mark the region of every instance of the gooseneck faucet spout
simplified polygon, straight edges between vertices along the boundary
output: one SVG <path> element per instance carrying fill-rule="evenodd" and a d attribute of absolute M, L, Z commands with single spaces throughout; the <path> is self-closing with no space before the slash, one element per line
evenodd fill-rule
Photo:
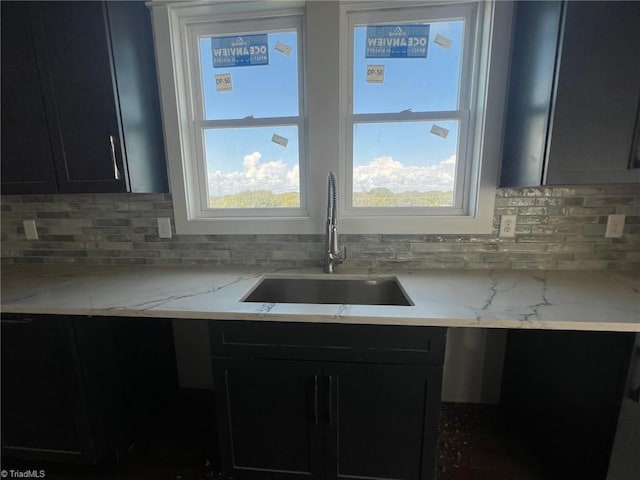
<path fill-rule="evenodd" d="M 335 172 L 329 172 L 328 177 L 328 192 L 327 213 L 326 232 L 324 254 L 324 260 L 323 271 L 326 273 L 333 273 L 336 265 L 342 263 L 346 260 L 346 249 L 342 253 L 339 249 L 338 244 L 337 221 L 337 212 L 338 208 L 337 203 L 337 182 Z"/>

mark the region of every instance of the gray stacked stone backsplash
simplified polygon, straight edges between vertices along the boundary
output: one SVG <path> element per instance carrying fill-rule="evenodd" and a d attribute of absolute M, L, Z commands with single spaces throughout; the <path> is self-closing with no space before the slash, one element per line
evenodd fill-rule
<path fill-rule="evenodd" d="M 354 267 L 425 269 L 559 269 L 640 270 L 640 184 L 565 186 L 526 188 L 506 188 L 497 190 L 493 233 L 485 235 L 387 234 L 341 235 L 340 240 L 349 252 L 348 265 Z M 173 217 L 171 194 L 76 194 L 71 195 L 30 195 L 1 197 L 2 218 L 1 251 L 3 263 L 139 264 L 162 265 L 266 266 L 281 267 L 321 265 L 323 235 L 175 235 L 170 239 L 159 239 L 157 229 L 157 217 Z M 623 238 L 611 239 L 604 237 L 608 213 L 626 214 Z M 512 239 L 498 238 L 498 226 L 502 214 L 517 215 L 516 237 Z M 22 220 L 35 220 L 39 234 L 39 240 L 25 240 Z"/>

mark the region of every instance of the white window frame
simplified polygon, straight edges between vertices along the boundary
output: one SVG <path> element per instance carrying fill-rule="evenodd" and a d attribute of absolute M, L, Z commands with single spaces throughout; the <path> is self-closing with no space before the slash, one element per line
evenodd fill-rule
<path fill-rule="evenodd" d="M 454 5 L 438 5 L 401 8 L 393 11 L 381 10 L 350 10 L 344 6 L 343 25 L 343 37 L 349 41 L 346 51 L 346 77 L 343 81 L 347 86 L 345 121 L 346 125 L 344 129 L 343 173 L 345 198 L 344 213 L 345 217 L 385 217 L 406 216 L 417 217 L 447 215 L 465 215 L 469 204 L 467 193 L 470 182 L 470 163 L 468 156 L 471 121 L 471 97 L 475 78 L 472 76 L 477 10 L 478 5 L 474 3 L 463 3 Z M 354 60 L 354 27 L 361 25 L 374 25 L 407 23 L 412 21 L 419 22 L 445 21 L 448 20 L 465 20 L 464 41 L 460 70 L 460 82 L 457 101 L 459 107 L 455 110 L 441 111 L 355 114 L 353 110 Z M 394 123 L 424 121 L 447 121 L 456 119 L 459 123 L 453 207 L 357 207 L 352 205 L 353 193 L 353 128 L 355 124 L 374 123 Z"/>
<path fill-rule="evenodd" d="M 348 114 L 351 83 L 349 50 L 345 47 L 352 42 L 348 19 L 382 7 L 388 9 L 390 20 L 395 10 L 437 4 L 441 9 L 458 8 L 457 3 L 420 1 L 358 2 L 290 1 L 276 2 L 179 2 L 159 0 L 151 2 L 161 95 L 166 147 L 177 234 L 259 233 L 323 234 L 326 206 L 326 174 L 332 170 L 338 172 L 340 191 L 345 192 L 351 188 L 350 176 L 352 171 Z M 303 12 L 305 19 L 299 44 L 304 52 L 304 86 L 300 86 L 308 116 L 304 120 L 306 132 L 300 131 L 301 154 L 300 159 L 301 208 L 286 212 L 281 209 L 237 209 L 215 217 L 199 208 L 202 196 L 195 186 L 193 164 L 202 164 L 203 147 L 198 145 L 193 134 L 194 116 L 193 78 L 188 70 L 189 46 L 187 31 L 196 24 L 216 19 L 241 20 L 299 15 Z M 470 102 L 469 125 L 472 141 L 458 148 L 467 148 L 469 161 L 465 166 L 466 195 L 457 211 L 424 208 L 399 215 L 398 209 L 353 208 L 345 202 L 346 194 L 339 202 L 339 233 L 410 233 L 471 234 L 491 233 L 493 226 L 493 211 L 500 162 L 513 10 L 511 2 L 479 2 L 475 32 L 477 47 L 472 63 L 472 87 L 468 93 Z M 406 120 L 414 120 L 415 116 L 407 115 Z"/>
<path fill-rule="evenodd" d="M 205 120 L 204 97 L 201 80 L 202 76 L 199 45 L 199 39 L 213 35 L 235 35 L 250 34 L 260 31 L 296 30 L 300 47 L 302 46 L 302 12 L 293 12 L 287 11 L 268 18 L 235 19 L 235 16 L 218 16 L 210 21 L 186 25 L 188 40 L 187 70 L 194 73 L 190 79 L 190 88 L 192 100 L 189 104 L 192 110 L 190 115 L 194 119 L 192 129 L 195 166 L 192 173 L 193 195 L 193 205 L 197 218 L 278 217 L 298 217 L 304 215 L 306 210 L 306 194 L 304 182 L 300 186 L 300 208 L 235 208 L 213 209 L 209 207 L 209 194 L 207 186 L 207 177 L 206 158 L 204 146 L 204 133 L 206 129 L 296 126 L 300 139 L 305 133 L 303 90 L 302 48 L 297 48 L 298 56 L 298 116 L 269 117 L 211 120 Z M 304 152 L 304 142 L 300 141 L 298 154 L 300 174 L 302 178 L 306 177 L 307 164 Z"/>

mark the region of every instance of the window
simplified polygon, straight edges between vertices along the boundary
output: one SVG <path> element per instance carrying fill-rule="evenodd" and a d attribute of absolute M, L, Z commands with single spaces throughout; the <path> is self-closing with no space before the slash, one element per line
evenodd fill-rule
<path fill-rule="evenodd" d="M 303 111 L 300 92 L 300 15 L 289 15 L 278 19 L 242 21 L 218 21 L 202 23 L 188 29 L 194 47 L 199 53 L 198 66 L 189 66 L 192 71 L 199 67 L 200 74 L 193 77 L 191 88 L 194 95 L 194 131 L 198 153 L 203 155 L 196 163 L 205 169 L 198 177 L 201 194 L 200 209 L 202 216 L 250 215 L 265 215 L 265 209 L 295 209 L 301 207 L 300 176 L 300 133 L 304 132 Z"/>
<path fill-rule="evenodd" d="M 153 5 L 154 28 L 177 231 L 181 233 L 322 233 L 326 206 L 326 173 L 337 171 L 340 190 L 340 233 L 485 233 L 491 231 L 498 168 L 510 30 L 511 6 L 505 2 L 462 2 L 431 5 L 427 2 L 216 2 L 199 4 L 162 1 Z"/>
<path fill-rule="evenodd" d="M 386 11 L 348 13 L 349 36 L 350 94 L 348 137 L 350 169 L 347 179 L 351 210 L 362 215 L 374 213 L 356 210 L 394 207 L 396 214 L 410 213 L 434 215 L 461 211 L 466 170 L 466 142 L 469 133 L 471 68 L 473 55 L 473 35 L 476 7 L 473 3 L 454 8 L 449 7 L 405 8 L 391 14 Z"/>

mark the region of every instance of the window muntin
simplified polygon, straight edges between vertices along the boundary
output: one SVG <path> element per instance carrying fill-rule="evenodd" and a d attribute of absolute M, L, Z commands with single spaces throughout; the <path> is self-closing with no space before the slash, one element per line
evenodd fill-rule
<path fill-rule="evenodd" d="M 199 217 L 262 216 L 266 215 L 299 216 L 305 204 L 304 183 L 299 182 L 304 170 L 303 144 L 300 140 L 304 129 L 304 121 L 302 95 L 302 53 L 300 48 L 301 28 L 300 16 L 294 15 L 279 18 L 198 23 L 190 29 L 191 48 L 198 54 L 193 56 L 192 71 L 199 72 L 192 77 L 194 142 L 198 160 L 192 183 L 199 199 Z M 253 38 L 259 39 L 257 46 L 267 45 L 268 60 L 259 64 L 214 66 L 214 48 L 238 47 L 249 48 Z"/>
<path fill-rule="evenodd" d="M 438 6 L 400 9 L 392 14 L 385 11 L 349 12 L 348 26 L 351 42 L 349 52 L 350 93 L 347 116 L 346 166 L 347 216 L 388 216 L 392 207 L 396 209 L 395 215 L 463 215 L 467 213 L 469 162 L 467 156 L 470 126 L 470 91 L 473 55 L 473 32 L 476 10 L 473 5 L 444 8 Z M 368 26 L 374 30 L 384 26 L 389 31 L 408 32 L 426 24 L 428 28 L 426 56 L 414 58 L 367 58 Z M 379 72 L 370 72 L 371 67 L 384 69 Z"/>

